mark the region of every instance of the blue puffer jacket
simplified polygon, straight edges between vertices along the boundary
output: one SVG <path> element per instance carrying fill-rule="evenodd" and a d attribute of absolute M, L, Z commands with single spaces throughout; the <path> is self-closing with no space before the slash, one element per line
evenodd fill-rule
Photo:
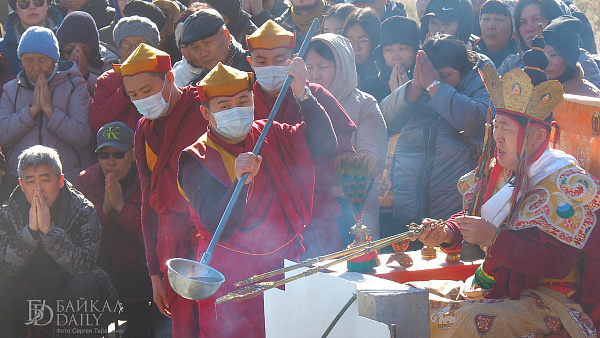
<path fill-rule="evenodd" d="M 442 84 L 431 99 L 425 89 L 418 101 L 411 103 L 404 98 L 408 83 L 400 87 L 382 101 L 380 106 L 390 133 L 399 134 L 393 159 L 391 176 L 394 198 L 394 216 L 403 220 L 420 221 L 425 217 L 446 219 L 453 214 L 461 210 L 462 200 L 457 188 L 458 179 L 476 167 L 476 161 L 472 148 L 482 148 L 485 131 L 484 127 L 490 98 L 478 72 L 487 63 L 494 64 L 485 56 L 480 53 L 478 62 L 455 88 L 447 84 Z"/>
<path fill-rule="evenodd" d="M 11 72 L 16 75 L 21 71 L 22 65 L 17 53 L 17 49 L 21 34 L 16 33 L 14 28 L 20 26 L 20 20 L 16 12 L 12 11 L 7 17 L 6 26 L 6 32 L 4 37 L 0 39 L 0 52 L 9 58 Z M 49 7 L 47 11 L 47 16 L 50 20 L 52 27 L 48 27 L 56 32 L 62 21 L 62 15 L 55 7 Z"/>

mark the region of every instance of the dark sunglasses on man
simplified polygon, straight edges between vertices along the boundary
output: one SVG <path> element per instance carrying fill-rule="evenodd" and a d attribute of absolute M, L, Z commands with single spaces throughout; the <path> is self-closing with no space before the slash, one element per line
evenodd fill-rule
<path fill-rule="evenodd" d="M 30 7 L 30 3 L 33 2 L 34 6 L 38 7 L 42 7 L 46 4 L 46 0 L 17 0 L 17 5 L 22 9 L 27 9 Z"/>
<path fill-rule="evenodd" d="M 97 153 L 98 159 L 103 160 L 104 160 L 108 159 L 111 155 L 116 159 L 123 159 L 125 156 L 127 152 L 125 151 L 116 151 L 112 152 L 104 151 L 98 151 Z"/>

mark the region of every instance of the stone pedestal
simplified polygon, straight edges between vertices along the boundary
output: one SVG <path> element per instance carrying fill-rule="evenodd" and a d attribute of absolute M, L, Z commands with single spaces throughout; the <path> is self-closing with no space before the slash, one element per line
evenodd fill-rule
<path fill-rule="evenodd" d="M 356 283 L 358 293 L 359 311 L 359 315 L 388 325 L 396 324 L 396 337 L 430 337 L 429 324 L 429 313 L 428 292 L 424 290 L 412 288 L 406 285 L 387 280 L 369 275 L 347 272 L 339 275 L 339 278 Z"/>
<path fill-rule="evenodd" d="M 265 316 L 267 337 L 321 337 L 327 328 L 354 293 L 359 297 L 348 309 L 328 336 L 349 338 L 356 337 L 385 338 L 390 337 L 390 324 L 396 324 L 396 337 L 429 337 L 429 323 L 428 294 L 425 290 L 414 289 L 402 284 L 363 274 L 350 272 L 334 272 L 330 273 L 320 273 L 292 282 L 286 286 L 285 290 L 273 289 L 265 292 Z M 303 270 L 296 270 L 286 274 L 287 278 Z"/>

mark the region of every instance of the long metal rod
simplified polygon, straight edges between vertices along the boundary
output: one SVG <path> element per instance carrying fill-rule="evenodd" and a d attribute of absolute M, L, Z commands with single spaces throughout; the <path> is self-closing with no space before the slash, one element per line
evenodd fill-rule
<path fill-rule="evenodd" d="M 352 296 L 336 316 L 332 322 L 322 336 L 322 338 L 326 338 L 330 333 L 338 322 L 348 309 L 354 302 L 357 298 L 357 294 L 354 293 Z"/>
<path fill-rule="evenodd" d="M 417 236 L 420 235 L 419 231 L 424 231 L 423 226 L 412 223 L 408 226 L 411 231 L 394 235 L 371 242 L 369 242 L 333 253 L 308 259 L 302 262 L 254 276 L 242 281 L 236 282 L 232 285 L 238 287 L 253 283 L 287 272 L 292 271 L 299 268 L 312 266 L 327 260 L 334 259 L 355 253 L 369 247 L 376 246 L 379 250 L 379 245 L 384 242 L 385 246 L 407 239 L 407 234 L 413 233 Z M 435 223 L 439 223 L 443 220 L 439 220 L 436 222 L 431 224 L 430 227 L 433 227 Z"/>
<path fill-rule="evenodd" d="M 242 175 L 235 188 L 231 198 L 225 210 L 216 230 L 206 251 L 203 255 L 200 263 L 208 266 L 212 258 L 212 254 L 220 237 L 225 225 L 229 218 L 235 204 L 240 194 L 247 177 L 248 173 Z M 258 155 L 259 151 L 282 104 L 284 98 L 290 86 L 292 79 L 291 75 L 287 75 L 284 83 L 271 112 L 253 150 L 253 155 Z M 319 19 L 315 18 L 311 24 L 299 51 L 298 56 L 302 58 L 306 52 L 311 39 L 319 23 Z"/>
<path fill-rule="evenodd" d="M 334 259 L 357 252 L 371 245 L 376 245 L 384 241 L 394 240 L 396 238 L 402 239 L 403 234 L 398 234 L 371 242 L 369 242 L 333 253 L 308 259 L 302 262 L 261 274 L 253 276 L 245 280 L 233 283 L 235 287 L 238 287 L 253 283 L 287 272 L 300 268 L 310 266 L 327 260 Z"/>
<path fill-rule="evenodd" d="M 358 251 L 327 263 L 321 266 L 316 267 L 312 267 L 304 271 L 290 277 L 273 282 L 267 282 L 254 284 L 232 292 L 219 298 L 215 302 L 216 305 L 227 301 L 243 299 L 248 296 L 255 296 L 267 290 L 278 287 L 301 278 L 309 276 L 333 266 L 361 256 L 367 254 L 396 242 L 412 238 L 414 236 L 419 236 L 425 228 L 422 228 L 418 233 L 413 230 L 406 232 L 380 240 L 377 244 L 372 243 Z"/>

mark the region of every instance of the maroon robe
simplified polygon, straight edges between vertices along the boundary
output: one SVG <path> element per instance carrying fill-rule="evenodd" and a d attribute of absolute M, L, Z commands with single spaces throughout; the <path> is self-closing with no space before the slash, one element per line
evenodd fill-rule
<path fill-rule="evenodd" d="M 329 157 L 315 159 L 315 181 L 314 204 L 312 221 L 303 232 L 304 242 L 307 252 L 302 258 L 308 258 L 341 250 L 342 244 L 336 217 L 342 216 L 342 212 L 332 191 L 332 187 L 339 185 L 334 166 L 333 161 L 338 155 L 347 152 L 354 152 L 351 140 L 352 135 L 356 131 L 356 127 L 336 98 L 321 85 L 310 83 L 308 85 L 312 94 L 328 115 L 337 137 L 338 147 Z M 299 123 L 303 120 L 299 105 L 290 90 L 286 94 L 275 120 L 282 123 L 293 124 Z M 272 98 L 260 88 L 259 82 L 255 82 L 253 89 L 256 120 L 267 119 L 277 98 Z"/>
<path fill-rule="evenodd" d="M 263 295 L 241 302 L 229 302 L 214 306 L 214 300 L 234 290 L 233 283 L 246 279 L 254 275 L 281 268 L 285 259 L 297 261 L 299 254 L 303 252 L 301 233 L 311 218 L 314 177 L 313 159 L 306 140 L 304 122 L 294 126 L 274 122 L 260 151 L 263 161 L 257 175 L 240 197 L 242 201 L 246 199 L 244 210 L 234 233 L 225 240 L 221 237 L 214 251 L 210 265 L 225 275 L 225 281 L 213 297 L 199 302 L 201 331 L 204 337 L 265 337 Z M 251 152 L 263 128 L 265 121 L 255 121 L 243 145 L 229 145 L 209 132 L 181 154 L 180 167 L 189 165 L 190 160 L 197 170 L 189 171 L 189 175 L 207 175 L 201 179 L 215 179 L 228 190 L 238 181 L 230 177 L 226 166 L 234 163 L 223 159 L 221 153 L 207 143 L 207 138 L 235 158 L 242 152 Z M 200 234 L 199 257 L 205 252 L 213 235 L 201 223 L 197 223 Z M 195 187 L 186 186 L 187 179 L 180 173 L 179 180 L 185 193 L 192 194 Z M 189 195 L 194 210 L 201 210 L 200 201 L 193 200 Z M 231 219 L 225 227 L 231 226 Z"/>
<path fill-rule="evenodd" d="M 582 249 L 561 242 L 551 235 L 536 227 L 517 230 L 501 231 L 490 248 L 483 265 L 485 272 L 494 278 L 493 288 L 486 298 L 499 298 L 507 296 L 513 299 L 519 299 L 521 289 L 536 289 L 540 284 L 544 286 L 566 294 L 572 300 L 582 305 L 583 309 L 594 319 L 596 326 L 600 324 L 600 251 L 600 231 L 599 226 L 593 227 L 585 245 Z M 461 250 L 463 237 L 459 227 L 454 218 L 463 214 L 460 212 L 450 218 L 447 222 L 454 235 L 454 243 L 450 246 L 440 246 L 444 252 L 455 252 Z M 503 182 L 501 178 L 502 167 L 496 165 L 492 171 L 489 184 L 483 202 L 487 201 L 500 186 L 495 182 Z M 578 284 L 555 282 L 545 283 L 541 278 L 560 280 L 566 278 L 577 264 L 580 268 L 580 279 Z M 595 211 L 596 219 L 600 219 L 600 209 Z M 472 201 L 465 197 L 467 208 Z"/>
<path fill-rule="evenodd" d="M 182 93 L 171 114 L 152 121 L 142 117 L 139 122 L 135 135 L 135 146 L 142 193 L 142 224 L 149 275 L 163 275 L 167 296 L 173 316 L 172 327 L 174 337 L 190 337 L 198 335 L 198 329 L 196 303 L 181 297 L 174 292 L 168 282 L 166 260 L 177 257 L 195 259 L 197 250 L 196 229 L 194 224 L 190 219 L 188 202 L 179 193 L 177 182 L 178 158 L 181 151 L 195 141 L 207 127 L 208 122 L 204 119 L 199 109 L 200 103 L 195 86 L 182 88 Z M 148 159 L 154 157 L 156 161 L 151 171 Z M 153 154 L 147 153 L 147 146 Z"/>

